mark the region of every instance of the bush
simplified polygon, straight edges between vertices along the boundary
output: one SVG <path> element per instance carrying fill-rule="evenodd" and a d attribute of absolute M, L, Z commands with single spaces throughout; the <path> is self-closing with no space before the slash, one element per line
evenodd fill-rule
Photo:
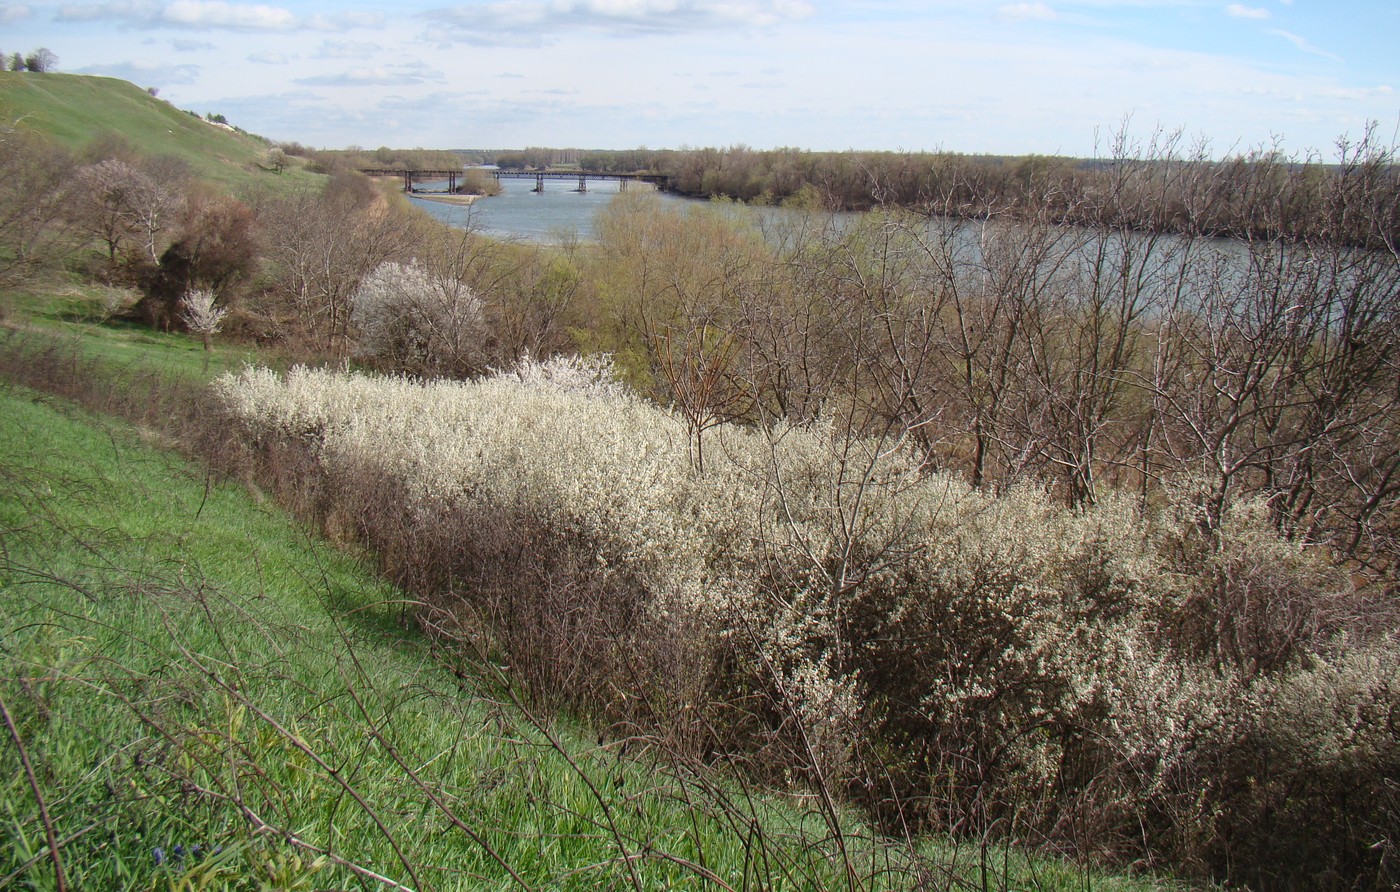
<path fill-rule="evenodd" d="M 359 333 L 357 354 L 385 368 L 417 374 L 461 376 L 479 367 L 482 332 L 481 300 L 466 282 L 434 274 L 415 261 L 408 264 L 385 262 L 364 278 L 351 299 L 351 318 Z"/>
<path fill-rule="evenodd" d="M 1239 881 L 1278 884 L 1287 876 L 1334 887 L 1398 879 L 1386 847 L 1396 836 L 1398 650 L 1386 630 L 1336 622 L 1337 579 L 1316 556 L 1268 533 L 1266 513 L 1244 506 L 1221 530 L 1221 548 L 1193 548 L 1183 515 L 1171 505 L 1147 517 L 1125 499 L 1069 511 L 1032 484 L 994 495 L 928 469 L 905 441 L 858 439 L 830 419 L 796 428 L 716 428 L 703 475 L 691 464 L 684 421 L 603 383 L 582 360 L 558 361 L 556 376 L 535 362 L 472 384 L 294 371 L 284 379 L 257 369 L 219 380 L 215 392 L 261 461 L 296 469 L 283 475 L 327 527 L 374 545 L 389 575 L 424 595 L 431 629 L 475 629 L 540 698 L 657 735 L 697 755 L 731 753 L 767 779 L 855 797 L 892 822 L 939 824 L 964 835 L 1012 836 Z M 1213 592 L 1215 610 L 1241 614 L 1235 638 L 1202 634 L 1201 600 Z M 1263 622 L 1283 598 L 1290 607 L 1286 625 Z M 1246 649 L 1203 646 L 1219 640 L 1254 642 Z"/>

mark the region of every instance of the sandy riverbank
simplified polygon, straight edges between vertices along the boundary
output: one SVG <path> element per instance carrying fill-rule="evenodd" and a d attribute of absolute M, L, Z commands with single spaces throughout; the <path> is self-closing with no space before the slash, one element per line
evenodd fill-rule
<path fill-rule="evenodd" d="M 456 205 L 470 205 L 475 201 L 484 196 L 469 194 L 425 193 L 409 193 L 415 198 L 423 200 Z"/>

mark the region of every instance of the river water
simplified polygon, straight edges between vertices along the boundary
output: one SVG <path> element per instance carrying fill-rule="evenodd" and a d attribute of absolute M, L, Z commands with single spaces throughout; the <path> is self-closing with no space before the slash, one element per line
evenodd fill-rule
<path fill-rule="evenodd" d="M 474 229 L 495 236 L 542 243 L 557 242 L 568 237 L 588 241 L 593 239 L 593 220 L 619 192 L 619 181 L 588 180 L 586 193 L 578 193 L 576 179 L 546 180 L 544 193 L 534 193 L 535 181 L 531 179 L 502 179 L 503 192 L 499 195 L 481 198 L 468 207 L 412 197 L 413 203 L 434 217 L 454 227 Z M 657 193 L 662 201 L 685 202 L 690 200 L 672 194 Z M 423 188 L 441 188 L 444 184 L 423 183 Z M 650 188 L 639 184 L 630 184 L 629 189 L 636 190 Z"/>

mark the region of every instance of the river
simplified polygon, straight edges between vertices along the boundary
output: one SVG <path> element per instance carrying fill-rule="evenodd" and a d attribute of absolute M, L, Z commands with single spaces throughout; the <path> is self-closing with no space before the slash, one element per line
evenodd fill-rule
<path fill-rule="evenodd" d="M 588 180 L 586 193 L 577 192 L 577 180 L 546 180 L 544 193 L 536 193 L 534 179 L 505 179 L 500 182 L 504 189 L 500 195 L 481 198 L 469 206 L 456 205 L 417 198 L 412 199 L 414 204 L 434 217 L 454 227 L 474 229 L 494 236 L 541 243 L 556 242 L 569 237 L 587 241 L 593 239 L 593 221 L 619 191 L 619 181 Z M 685 202 L 690 200 L 672 194 L 657 193 L 662 201 Z M 439 188 L 446 184 L 422 183 L 424 188 Z M 651 188 L 633 183 L 631 189 Z"/>

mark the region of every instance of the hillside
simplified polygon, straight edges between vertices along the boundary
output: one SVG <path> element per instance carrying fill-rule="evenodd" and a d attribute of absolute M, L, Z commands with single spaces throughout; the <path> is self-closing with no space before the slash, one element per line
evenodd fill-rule
<path fill-rule="evenodd" d="M 54 73 L 0 72 L 0 123 L 21 120 L 26 128 L 49 137 L 74 153 L 110 133 L 130 142 L 143 156 L 172 155 L 187 161 L 198 175 L 228 189 L 271 180 L 304 182 L 316 176 L 298 168 L 277 175 L 258 166 L 270 146 L 263 140 L 250 135 L 219 127 L 153 96 L 134 84 L 119 79 Z"/>

